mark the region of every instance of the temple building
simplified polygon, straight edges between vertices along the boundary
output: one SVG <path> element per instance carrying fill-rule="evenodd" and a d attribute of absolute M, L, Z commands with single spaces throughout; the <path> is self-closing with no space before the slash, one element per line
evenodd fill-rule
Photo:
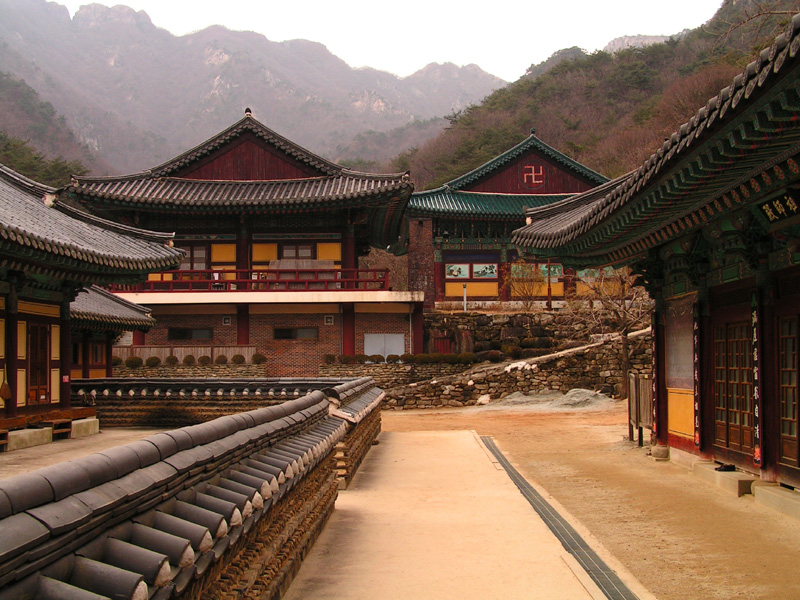
<path fill-rule="evenodd" d="M 0 336 L 0 367 L 2 371 L 0 430 L 23 427 L 30 421 L 65 420 L 87 416 L 86 410 L 73 408 L 70 401 L 70 384 L 73 347 L 72 332 L 74 324 L 92 341 L 87 343 L 90 350 L 94 347 L 97 364 L 108 368 L 110 338 L 103 334 L 95 316 L 83 322 L 72 322 L 73 302 L 83 289 L 93 285 L 130 284 L 145 280 L 150 272 L 176 267 L 183 254 L 171 246 L 171 235 L 147 231 L 103 220 L 63 204 L 57 198 L 57 190 L 37 183 L 0 164 Z M 104 310 L 110 319 L 117 310 Z M 83 339 L 76 335 L 75 341 L 80 347 Z M 80 311 L 81 300 L 73 309 Z"/>
<path fill-rule="evenodd" d="M 422 350 L 422 292 L 394 291 L 386 270 L 358 269 L 358 257 L 377 247 L 397 254 L 405 249 L 403 213 L 413 190 L 407 174 L 363 174 L 329 162 L 273 132 L 247 112 L 244 118 L 196 147 L 150 170 L 121 177 L 76 177 L 62 194 L 69 202 L 116 221 L 175 234 L 175 244 L 186 252 L 180 267 L 151 276 L 145 284 L 114 288 L 121 298 L 149 307 L 158 324 L 148 332 L 134 335 L 133 345 L 168 352 L 178 357 L 205 355 L 216 361 L 220 357 L 265 355 L 272 376 L 304 375 L 316 371 L 325 354 L 400 354 Z"/>
<path fill-rule="evenodd" d="M 527 213 L 531 223 L 515 232 L 514 241 L 543 256 L 553 256 L 576 268 L 606 265 L 629 265 L 657 303 L 654 318 L 655 391 L 654 428 L 659 444 L 751 472 L 765 479 L 800 486 L 800 448 L 798 415 L 798 321 L 800 317 L 800 49 L 800 16 L 795 17 L 781 36 L 669 138 L 640 168 L 612 183 L 603 193 L 579 195 Z"/>
<path fill-rule="evenodd" d="M 525 208 L 545 206 L 607 182 L 607 178 L 584 166 L 546 144 L 532 132 L 526 139 L 479 167 L 435 189 L 413 193 L 407 209 L 409 266 L 409 288 L 425 291 L 425 303 L 428 308 L 452 308 L 466 300 L 470 307 L 517 300 L 522 292 L 510 284 L 519 254 L 511 239 L 512 231 L 525 223 Z M 557 258 L 546 258 L 530 267 L 541 273 L 540 282 L 531 293 L 549 305 L 575 290 L 574 273 L 563 269 Z"/>

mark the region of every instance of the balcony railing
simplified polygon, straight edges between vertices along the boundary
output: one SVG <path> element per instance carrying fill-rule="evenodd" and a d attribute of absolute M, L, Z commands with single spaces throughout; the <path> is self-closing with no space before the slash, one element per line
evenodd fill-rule
<path fill-rule="evenodd" d="M 282 269 L 280 270 L 185 270 L 167 271 L 151 274 L 149 280 L 141 284 L 129 285 L 114 285 L 112 290 L 122 292 L 166 292 L 255 291 L 273 292 L 290 291 L 368 291 L 389 290 L 388 269 Z"/>

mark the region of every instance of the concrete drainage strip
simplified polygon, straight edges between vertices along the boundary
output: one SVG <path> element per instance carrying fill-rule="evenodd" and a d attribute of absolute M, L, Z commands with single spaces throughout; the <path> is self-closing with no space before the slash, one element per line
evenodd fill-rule
<path fill-rule="evenodd" d="M 104 598 L 145 600 L 181 597 L 249 597 L 250 592 L 275 598 L 287 587 L 301 559 L 330 514 L 340 481 L 352 477 L 346 466 L 360 464 L 361 455 L 344 461 L 333 458 L 357 450 L 366 453 L 378 431 L 382 393 L 370 377 L 346 381 L 286 402 L 158 434 L 139 441 L 0 481 L 0 600 L 98 600 Z M 248 569 L 239 568 L 243 559 Z"/>

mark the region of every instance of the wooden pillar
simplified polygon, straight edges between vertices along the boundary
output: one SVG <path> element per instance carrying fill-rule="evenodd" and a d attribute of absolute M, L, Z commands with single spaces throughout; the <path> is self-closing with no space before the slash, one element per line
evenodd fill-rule
<path fill-rule="evenodd" d="M 71 408 L 71 375 L 70 371 L 71 363 L 71 348 L 70 315 L 70 301 L 67 297 L 61 304 L 60 333 L 60 398 L 59 407 L 66 410 Z"/>
<path fill-rule="evenodd" d="M 113 377 L 113 344 L 116 336 L 113 334 L 107 334 L 105 340 L 105 357 L 106 373 L 106 377 Z"/>
<path fill-rule="evenodd" d="M 500 251 L 498 269 L 498 283 L 499 299 L 504 302 L 508 302 L 511 298 L 511 285 L 512 277 L 511 268 L 511 263 L 508 259 L 507 252 L 508 252 L 505 248 Z"/>
<path fill-rule="evenodd" d="M 415 303 L 413 307 L 412 318 L 412 329 L 411 352 L 413 354 L 420 354 L 424 352 L 424 330 L 423 303 Z"/>
<path fill-rule="evenodd" d="M 82 362 L 82 372 L 81 377 L 85 379 L 90 377 L 90 367 L 91 345 L 90 332 L 84 332 L 83 336 L 80 342 L 81 346 Z M 110 358 L 108 362 L 110 365 Z"/>
<path fill-rule="evenodd" d="M 5 417 L 10 418 L 17 417 L 17 402 L 18 392 L 17 379 L 18 357 L 18 301 L 16 289 L 14 282 L 11 282 L 11 290 L 7 299 L 6 320 L 5 354 L 6 356 L 6 373 L 7 379 L 10 389 L 11 397 L 5 403 Z"/>
<path fill-rule="evenodd" d="M 247 270 L 251 269 L 251 229 L 249 221 L 243 215 L 240 224 L 239 231 L 237 237 L 236 266 L 237 270 Z M 242 278 L 241 273 L 236 279 Z"/>
<path fill-rule="evenodd" d="M 250 326 L 249 305 L 245 304 L 239 304 L 237 307 L 237 345 L 245 346 L 250 344 Z"/>
<path fill-rule="evenodd" d="M 343 303 L 341 306 L 341 346 L 343 355 L 354 356 L 356 353 L 356 336 L 354 303 Z"/>
<path fill-rule="evenodd" d="M 668 445 L 668 420 L 665 365 L 666 367 L 665 354 L 666 350 L 665 339 L 665 327 L 664 323 L 665 309 L 663 302 L 658 300 L 653 315 L 652 324 L 654 372 L 654 426 L 656 430 L 656 440 L 659 445 Z"/>
<path fill-rule="evenodd" d="M 436 253 L 437 258 L 434 263 L 434 277 L 435 299 L 436 302 L 444 301 L 445 295 L 444 266 L 441 253 L 440 251 Z"/>

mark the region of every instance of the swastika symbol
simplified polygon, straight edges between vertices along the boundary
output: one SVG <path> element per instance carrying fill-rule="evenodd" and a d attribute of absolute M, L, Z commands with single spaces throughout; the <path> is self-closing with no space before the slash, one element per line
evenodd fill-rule
<path fill-rule="evenodd" d="M 544 184 L 545 178 L 544 170 L 543 166 L 529 165 L 523 167 L 523 181 L 524 185 L 537 186 Z"/>

